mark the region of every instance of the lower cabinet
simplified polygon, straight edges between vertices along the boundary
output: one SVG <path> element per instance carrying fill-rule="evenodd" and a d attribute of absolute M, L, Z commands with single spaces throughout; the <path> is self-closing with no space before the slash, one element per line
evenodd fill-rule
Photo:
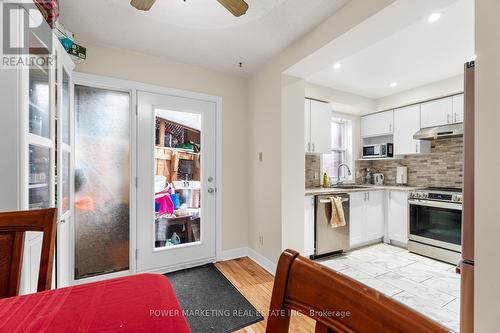
<path fill-rule="evenodd" d="M 382 238 L 384 235 L 385 217 L 385 196 L 386 192 L 382 191 L 370 191 L 366 192 L 356 192 L 350 193 L 350 246 L 351 248 L 375 241 Z"/>
<path fill-rule="evenodd" d="M 408 192 L 404 191 L 389 191 L 388 194 L 387 217 L 388 231 L 388 239 L 399 243 L 402 245 L 406 245 L 408 240 Z"/>

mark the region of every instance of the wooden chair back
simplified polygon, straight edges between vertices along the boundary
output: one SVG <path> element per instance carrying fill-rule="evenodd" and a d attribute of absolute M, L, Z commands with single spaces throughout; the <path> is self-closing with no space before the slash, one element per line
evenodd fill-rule
<path fill-rule="evenodd" d="M 21 275 L 22 260 L 23 256 L 24 236 L 26 231 L 34 231 L 43 232 L 43 235 L 37 291 L 39 292 L 51 289 L 52 271 L 53 265 L 57 210 L 54 208 L 48 209 L 28 211 L 6 212 L 0 213 L 0 299 L 19 295 L 19 286 Z"/>
<path fill-rule="evenodd" d="M 361 283 L 301 256 L 293 250 L 285 250 L 280 257 L 278 264 L 274 283 L 266 332 L 271 333 L 281 333 L 288 332 L 291 312 L 296 311 L 311 318 L 316 321 L 315 333 L 360 332 L 370 332 L 431 333 L 449 332 L 444 327 L 421 314 Z"/>

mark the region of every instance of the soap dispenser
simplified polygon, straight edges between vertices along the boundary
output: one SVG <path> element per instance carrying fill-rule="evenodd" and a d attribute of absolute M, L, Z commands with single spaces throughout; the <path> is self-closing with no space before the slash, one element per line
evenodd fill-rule
<path fill-rule="evenodd" d="M 328 188 L 329 186 L 329 179 L 327 173 L 325 172 L 323 176 L 323 186 L 324 188 Z"/>

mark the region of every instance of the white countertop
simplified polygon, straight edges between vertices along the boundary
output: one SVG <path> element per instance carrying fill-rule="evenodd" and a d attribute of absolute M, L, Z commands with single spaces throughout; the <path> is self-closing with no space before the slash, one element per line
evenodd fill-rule
<path fill-rule="evenodd" d="M 395 185 L 360 185 L 365 187 L 352 189 L 338 188 L 325 188 L 321 187 L 307 188 L 305 190 L 305 196 L 312 195 L 316 195 L 334 193 L 344 193 L 355 192 L 378 191 L 387 191 L 385 190 L 394 191 L 411 191 L 423 188 L 422 187 Z M 344 186 L 348 186 L 351 184 L 344 184 Z"/>

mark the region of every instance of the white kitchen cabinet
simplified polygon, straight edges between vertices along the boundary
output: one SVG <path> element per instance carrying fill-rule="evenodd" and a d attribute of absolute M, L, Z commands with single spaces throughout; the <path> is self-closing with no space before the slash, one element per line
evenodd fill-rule
<path fill-rule="evenodd" d="M 464 96 L 465 95 L 461 94 L 460 95 L 456 95 L 452 97 L 452 101 L 453 101 L 452 105 L 453 117 L 453 122 L 456 123 L 462 123 L 464 120 Z"/>
<path fill-rule="evenodd" d="M 305 196 L 305 213 L 304 236 L 304 251 L 303 256 L 308 257 L 314 254 L 314 231 L 315 233 L 314 224 L 315 214 L 314 201 L 315 197 L 312 195 L 308 195 L 310 196 Z"/>
<path fill-rule="evenodd" d="M 304 102 L 304 130 L 305 138 L 304 142 L 305 146 L 305 151 L 306 153 L 310 153 L 312 149 L 311 144 L 311 100 L 309 99 L 305 99 Z"/>
<path fill-rule="evenodd" d="M 452 112 L 453 108 L 453 101 L 452 97 L 448 97 L 424 103 L 421 104 L 421 128 L 440 126 L 450 124 L 453 122 Z"/>
<path fill-rule="evenodd" d="M 361 117 L 361 137 L 371 137 L 387 135 L 392 135 L 394 128 L 394 114 L 393 109 L 389 111 L 381 112 L 373 114 L 368 115 Z"/>
<path fill-rule="evenodd" d="M 331 152 L 331 125 L 332 111 L 330 106 L 328 103 L 307 99 L 305 101 L 305 152 L 315 154 L 323 154 Z"/>
<path fill-rule="evenodd" d="M 350 246 L 351 248 L 363 243 L 365 240 L 365 212 L 366 192 L 351 192 L 350 195 L 350 205 L 349 230 Z"/>
<path fill-rule="evenodd" d="M 405 191 L 388 191 L 387 217 L 387 221 L 388 239 L 399 243 L 403 245 L 407 244 L 408 240 L 408 193 Z"/>
<path fill-rule="evenodd" d="M 350 244 L 350 248 L 356 247 L 365 244 L 375 241 L 382 238 L 384 234 L 385 218 L 385 191 L 370 191 L 368 192 L 356 192 L 350 193 L 350 216 L 349 220 Z"/>
<path fill-rule="evenodd" d="M 431 142 L 423 140 L 414 140 L 413 135 L 420 130 L 420 105 L 414 105 L 397 109 L 394 112 L 394 155 L 429 154 L 431 151 Z"/>
<path fill-rule="evenodd" d="M 385 201 L 386 191 L 368 191 L 367 194 L 365 220 L 366 239 L 364 240 L 367 242 L 373 241 L 381 238 L 384 236 L 385 216 Z"/>

